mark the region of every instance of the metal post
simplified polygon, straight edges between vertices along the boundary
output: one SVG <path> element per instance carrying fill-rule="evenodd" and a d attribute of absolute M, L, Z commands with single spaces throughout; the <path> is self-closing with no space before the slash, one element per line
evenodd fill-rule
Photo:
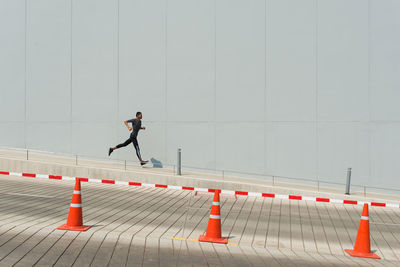
<path fill-rule="evenodd" d="M 181 175 L 182 174 L 181 169 L 181 150 L 179 147 L 177 154 L 177 175 Z"/>
<path fill-rule="evenodd" d="M 364 186 L 364 197 L 366 197 L 366 186 Z"/>
<path fill-rule="evenodd" d="M 351 176 L 352 168 L 348 168 L 347 173 L 346 191 L 345 194 L 350 195 L 350 190 Z"/>
<path fill-rule="evenodd" d="M 29 153 L 27 149 L 26 153 L 27 151 L 26 155 L 26 159 L 29 160 L 28 153 Z"/>
<path fill-rule="evenodd" d="M 127 165 L 126 167 L 127 163 L 125 159 L 124 161 L 124 162 L 125 172 L 127 167 Z"/>
<path fill-rule="evenodd" d="M 273 187 L 275 184 L 275 178 L 276 177 L 272 176 L 272 181 Z"/>
<path fill-rule="evenodd" d="M 78 164 L 78 156 L 77 155 L 75 156 L 76 160 L 76 167 Z"/>
<path fill-rule="evenodd" d="M 319 192 L 320 186 L 319 180 L 317 180 L 317 192 Z"/>

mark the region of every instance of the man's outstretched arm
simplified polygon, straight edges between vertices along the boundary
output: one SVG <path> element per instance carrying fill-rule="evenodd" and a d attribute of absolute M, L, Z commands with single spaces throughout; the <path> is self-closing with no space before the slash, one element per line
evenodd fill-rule
<path fill-rule="evenodd" d="M 130 132 L 132 129 L 133 128 L 129 126 L 128 121 L 129 120 L 125 120 L 124 123 Z"/>

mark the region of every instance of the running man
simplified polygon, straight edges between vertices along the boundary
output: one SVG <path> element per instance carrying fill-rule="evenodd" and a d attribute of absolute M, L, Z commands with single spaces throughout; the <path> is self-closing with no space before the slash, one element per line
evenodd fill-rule
<path fill-rule="evenodd" d="M 123 143 L 119 144 L 113 148 L 109 147 L 109 153 L 108 151 L 109 157 L 113 151 L 119 148 L 124 147 L 132 143 L 136 151 L 136 154 L 142 166 L 146 164 L 149 161 L 143 161 L 141 157 L 140 150 L 137 139 L 138 132 L 142 129 L 143 130 L 147 129 L 146 128 L 141 126 L 142 113 L 141 112 L 137 112 L 136 114 L 136 118 L 134 119 L 124 121 L 124 123 L 130 132 L 131 130 L 132 132 L 129 138 Z M 132 127 L 130 127 L 128 123 L 132 123 Z"/>

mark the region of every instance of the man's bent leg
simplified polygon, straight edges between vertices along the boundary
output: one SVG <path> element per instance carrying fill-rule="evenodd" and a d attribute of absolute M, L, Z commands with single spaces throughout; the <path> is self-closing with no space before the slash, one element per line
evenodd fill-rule
<path fill-rule="evenodd" d="M 136 154 L 138 158 L 140 161 L 141 162 L 143 161 L 141 157 L 140 150 L 138 143 L 136 138 L 135 137 L 132 141 L 133 144 L 136 151 Z"/>

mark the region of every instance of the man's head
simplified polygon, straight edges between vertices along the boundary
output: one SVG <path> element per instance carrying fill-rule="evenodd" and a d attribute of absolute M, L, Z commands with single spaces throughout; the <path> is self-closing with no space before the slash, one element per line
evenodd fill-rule
<path fill-rule="evenodd" d="M 136 118 L 140 120 L 142 119 L 142 114 L 139 110 L 136 114 Z"/>

